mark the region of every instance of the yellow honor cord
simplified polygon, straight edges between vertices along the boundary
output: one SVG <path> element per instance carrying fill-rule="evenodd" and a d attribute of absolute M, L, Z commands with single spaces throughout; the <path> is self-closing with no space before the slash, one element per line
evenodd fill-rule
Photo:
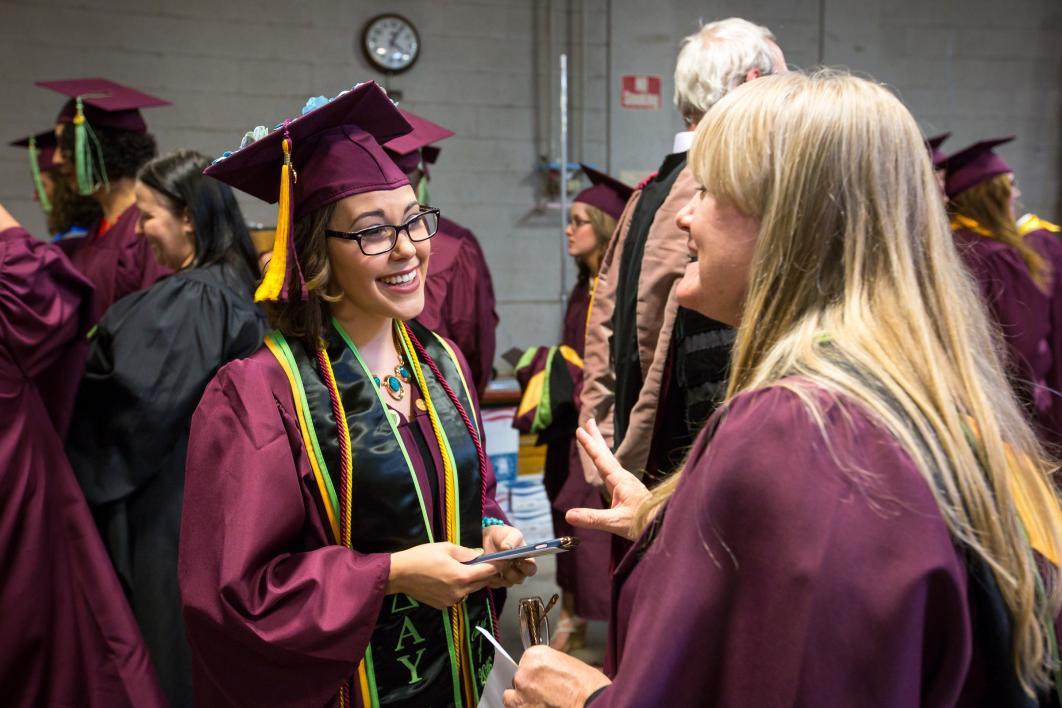
<path fill-rule="evenodd" d="M 976 220 L 959 214 L 956 214 L 951 216 L 950 225 L 953 232 L 961 229 L 969 230 L 982 236 L 991 236 L 991 232 L 979 224 Z"/>
<path fill-rule="evenodd" d="M 396 321 L 396 326 L 409 357 L 412 371 L 424 398 L 432 429 L 437 441 L 444 469 L 445 538 L 452 543 L 458 543 L 459 539 L 456 510 L 454 461 L 448 452 L 440 419 L 431 397 L 420 363 L 405 324 Z M 471 686 L 472 676 L 470 663 L 463 660 L 462 652 L 465 646 L 465 629 L 461 603 L 449 608 L 454 647 L 454 655 L 459 676 L 463 677 L 462 690 L 468 706 L 475 704 Z"/>

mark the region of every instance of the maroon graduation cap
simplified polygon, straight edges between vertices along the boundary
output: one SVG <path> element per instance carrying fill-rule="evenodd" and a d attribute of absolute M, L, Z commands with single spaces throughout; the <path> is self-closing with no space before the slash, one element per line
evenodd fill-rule
<path fill-rule="evenodd" d="M 950 137 L 951 133 L 948 132 L 929 138 L 925 141 L 934 169 L 942 169 L 947 157 L 940 149 L 940 146 Z"/>
<path fill-rule="evenodd" d="M 54 154 L 57 148 L 57 141 L 53 130 L 50 129 L 9 143 L 12 147 L 28 148 L 31 152 L 31 156 L 36 157 L 36 163 L 40 172 L 50 171 L 56 167 L 54 160 Z"/>
<path fill-rule="evenodd" d="M 1012 168 L 992 150 L 997 146 L 1011 142 L 1016 136 L 1008 136 L 978 142 L 948 157 L 944 164 L 946 171 L 945 192 L 948 197 L 952 197 L 986 180 L 998 175 L 1013 172 Z"/>
<path fill-rule="evenodd" d="M 441 149 L 432 146 L 432 144 L 453 136 L 454 132 L 425 118 L 403 109 L 399 109 L 401 114 L 413 128 L 410 132 L 387 142 L 384 146 L 389 156 L 407 174 L 411 173 L 423 164 L 434 164 Z"/>
<path fill-rule="evenodd" d="M 596 208 L 618 220 L 622 213 L 634 189 L 604 173 L 596 170 L 580 162 L 581 167 L 592 183 L 591 187 L 583 190 L 574 197 L 573 202 L 580 202 Z"/>
<path fill-rule="evenodd" d="M 53 130 L 48 130 L 11 142 L 11 146 L 16 147 L 27 148 L 30 162 L 30 170 L 39 201 L 43 210 L 47 212 L 51 212 L 51 204 L 41 179 L 41 173 L 53 170 L 56 166 L 54 158 L 57 147 L 57 141 Z"/>
<path fill-rule="evenodd" d="M 390 190 L 410 184 L 405 174 L 387 155 L 381 144 L 409 132 L 412 128 L 381 88 L 369 81 L 340 94 L 331 100 L 312 99 L 308 106 L 317 105 L 299 117 L 284 121 L 263 137 L 233 152 L 226 153 L 205 170 L 205 174 L 269 203 L 279 203 L 274 255 L 255 297 L 256 301 L 290 299 L 293 286 L 302 292 L 304 285 L 290 236 L 294 220 L 319 208 L 355 194 Z"/>
<path fill-rule="evenodd" d="M 85 120 L 93 127 L 103 127 L 143 133 L 148 130 L 139 109 L 170 105 L 170 102 L 103 78 L 85 78 L 56 81 L 39 81 L 36 85 L 53 90 L 69 98 L 56 118 L 56 124 L 74 123 L 79 111 L 79 104 Z"/>

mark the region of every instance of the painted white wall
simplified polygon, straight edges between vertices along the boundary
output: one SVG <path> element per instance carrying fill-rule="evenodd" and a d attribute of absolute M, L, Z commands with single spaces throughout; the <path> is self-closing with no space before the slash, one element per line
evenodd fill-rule
<path fill-rule="evenodd" d="M 705 21 L 738 14 L 771 27 L 793 65 L 808 67 L 819 62 L 820 17 L 824 17 L 823 60 L 876 76 L 896 87 L 928 132 L 954 131 L 946 148 L 955 149 L 981 137 L 1017 132 L 1021 139 L 1001 151 L 1015 167 L 1029 208 L 1047 217 L 1059 217 L 1059 129 L 1062 5 L 1055 0 L 1012 0 L 1002 12 L 998 3 L 983 0 L 719 0 L 712 2 L 621 0 L 266 0 L 6 0 L 0 3 L 0 137 L 8 141 L 48 127 L 63 101 L 57 94 L 32 86 L 33 80 L 102 75 L 169 99 L 175 105 L 145 112 L 162 152 L 185 146 L 213 155 L 236 146 L 245 130 L 297 114 L 308 95 L 332 94 L 358 81 L 384 78 L 369 69 L 356 45 L 363 22 L 379 12 L 396 11 L 414 21 L 421 33 L 424 53 L 414 69 L 387 82 L 403 94 L 403 105 L 455 130 L 432 173 L 432 202 L 478 234 L 492 268 L 499 301 L 499 350 L 554 341 L 560 332 L 562 255 L 559 212 L 535 212 L 538 180 L 534 169 L 540 153 L 556 157 L 555 54 L 567 48 L 572 59 L 572 154 L 633 180 L 655 169 L 681 124 L 671 105 L 673 67 L 679 40 Z M 0 200 L 31 229 L 43 235 L 43 220 L 33 200 L 24 150 L 0 149 Z M 624 73 L 657 74 L 663 77 L 664 105 L 661 111 L 632 111 L 619 108 L 619 77 Z M 241 199 L 247 218 L 272 224 L 275 210 L 251 199 Z"/>

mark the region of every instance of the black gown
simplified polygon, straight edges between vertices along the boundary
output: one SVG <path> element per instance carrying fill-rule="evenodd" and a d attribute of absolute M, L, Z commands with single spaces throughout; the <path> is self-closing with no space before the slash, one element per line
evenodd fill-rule
<path fill-rule="evenodd" d="M 187 445 L 191 417 L 209 381 L 226 362 L 252 354 L 261 345 L 266 329 L 265 319 L 253 300 L 253 279 L 244 267 L 219 264 L 185 270 L 161 280 L 148 290 L 126 296 L 114 304 L 99 322 L 77 399 L 67 445 L 69 457 L 131 603 L 168 699 L 175 707 L 192 703 L 191 662 L 182 620 L 177 580 L 177 556 Z"/>

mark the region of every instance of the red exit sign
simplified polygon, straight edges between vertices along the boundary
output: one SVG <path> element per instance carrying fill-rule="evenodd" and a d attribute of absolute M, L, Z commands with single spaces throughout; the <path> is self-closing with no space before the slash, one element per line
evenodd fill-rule
<path fill-rule="evenodd" d="M 622 75 L 621 80 L 621 107 L 628 109 L 655 110 L 660 110 L 662 106 L 662 78 L 657 75 Z"/>

